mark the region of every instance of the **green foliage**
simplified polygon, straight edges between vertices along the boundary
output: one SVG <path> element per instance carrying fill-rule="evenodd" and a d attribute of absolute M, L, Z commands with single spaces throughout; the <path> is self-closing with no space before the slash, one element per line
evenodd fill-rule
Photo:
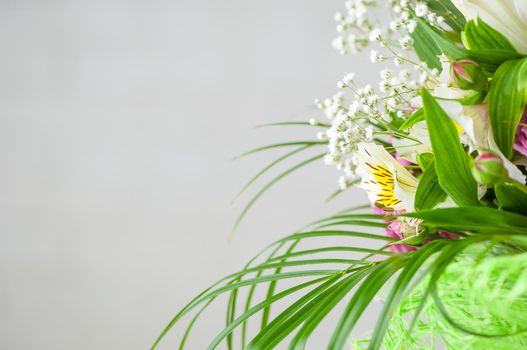
<path fill-rule="evenodd" d="M 514 141 L 516 131 L 526 106 L 527 102 L 527 58 L 524 59 L 508 61 L 498 68 L 492 80 L 488 97 L 490 120 L 494 138 L 501 151 L 506 157 L 511 158 L 513 154 L 512 148 Z"/>
<path fill-rule="evenodd" d="M 524 277 L 527 266 L 527 254 L 498 255 L 494 244 L 490 243 L 475 245 L 449 265 L 434 288 L 443 308 L 438 307 L 436 300 L 431 298 L 427 300 L 421 312 L 421 317 L 413 331 L 409 332 L 409 321 L 415 313 L 428 288 L 429 280 L 424 278 L 401 301 L 394 313 L 382 343 L 375 349 L 384 350 L 433 350 L 441 347 L 447 350 L 474 350 L 487 349 L 500 350 L 523 349 L 527 343 L 527 335 L 525 331 L 527 302 L 527 282 Z M 354 340 L 352 350 L 366 350 L 374 339 Z M 491 337 L 470 334 L 474 331 L 497 335 Z M 444 311 L 456 325 L 445 318 Z M 456 327 L 461 325 L 464 329 Z"/>
<path fill-rule="evenodd" d="M 422 153 L 418 155 L 417 156 L 417 162 L 422 171 L 425 171 L 428 166 L 434 161 L 434 155 L 431 153 Z"/>
<path fill-rule="evenodd" d="M 457 204 L 462 206 L 473 205 L 478 205 L 477 190 L 477 184 L 472 175 L 468 156 L 462 146 L 457 132 L 452 120 L 443 110 L 432 96 L 423 88 L 422 93 L 423 104 L 431 142 L 435 157 L 435 167 L 439 183 L 443 189 Z"/>
<path fill-rule="evenodd" d="M 416 210 L 429 209 L 433 208 L 438 204 L 442 202 L 446 199 L 446 194 L 442 188 L 439 183 L 437 174 L 435 168 L 435 164 L 433 160 L 426 168 L 420 178 L 416 193 L 415 198 L 414 206 Z"/>
<path fill-rule="evenodd" d="M 432 11 L 436 14 L 445 18 L 445 21 L 452 30 L 456 33 L 460 33 L 464 27 L 466 21 L 464 16 L 450 0 L 425 0 L 425 2 Z"/>
<path fill-rule="evenodd" d="M 405 130 L 410 128 L 416 124 L 425 120 L 424 113 L 424 109 L 420 108 L 414 112 L 410 117 L 403 122 L 399 128 L 399 130 Z"/>
<path fill-rule="evenodd" d="M 477 61 L 489 75 L 495 72 L 500 65 L 507 61 L 522 58 L 523 56 L 514 51 L 507 49 L 492 49 L 486 48 L 466 49 L 460 47 L 443 33 L 429 26 L 426 22 L 419 20 L 416 30 L 412 36 L 414 40 L 414 48 L 419 58 L 433 68 L 440 68 L 440 63 L 437 55 L 443 53 L 451 60 L 461 60 L 465 59 Z"/>
<path fill-rule="evenodd" d="M 527 187 L 518 183 L 514 182 L 504 182 L 495 186 L 495 190 L 496 196 L 501 207 L 506 210 L 518 213 L 519 214 L 527 215 Z"/>
<path fill-rule="evenodd" d="M 509 40 L 504 36 L 486 23 L 479 17 L 477 21 L 471 20 L 466 23 L 461 37 L 464 44 L 467 49 L 475 50 L 484 49 L 489 49 L 510 51 L 512 55 L 517 54 L 516 50 Z"/>
<path fill-rule="evenodd" d="M 402 215 L 418 218 L 424 220 L 423 225 L 438 227 L 448 231 L 466 231 L 480 233 L 496 233 L 527 234 L 527 217 L 519 214 L 504 211 L 487 207 L 459 207 L 457 208 L 446 208 L 426 210 L 418 212 Z"/>
<path fill-rule="evenodd" d="M 440 48 L 436 43 L 431 36 L 430 31 L 433 31 L 433 29 L 429 28 L 427 24 L 421 21 L 419 21 L 414 31 L 410 34 L 413 40 L 413 47 L 417 55 L 421 61 L 426 63 L 430 68 L 441 69 L 441 63 L 438 57 L 442 52 Z"/>

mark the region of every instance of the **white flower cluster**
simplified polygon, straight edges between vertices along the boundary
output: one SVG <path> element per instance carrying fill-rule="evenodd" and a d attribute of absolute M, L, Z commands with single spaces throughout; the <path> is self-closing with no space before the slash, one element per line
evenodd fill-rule
<path fill-rule="evenodd" d="M 339 12 L 335 14 L 335 20 L 338 22 L 337 29 L 339 36 L 333 40 L 333 47 L 343 54 L 354 53 L 359 52 L 368 45 L 369 34 L 373 28 L 373 26 L 367 16 L 369 9 L 377 5 L 374 0 L 350 0 L 345 3 L 346 11 L 345 15 Z"/>
<path fill-rule="evenodd" d="M 373 0 L 349 0 L 345 2 L 346 11 L 344 14 L 339 12 L 334 15 L 337 22 L 337 31 L 340 35 L 332 41 L 333 47 L 344 55 L 350 53 L 357 53 L 363 50 L 372 42 L 379 42 L 383 45 L 390 41 L 395 41 L 399 40 L 399 36 L 404 36 L 400 41 L 401 46 L 405 49 L 411 48 L 411 40 L 405 33 L 413 33 L 416 28 L 418 23 L 416 18 L 421 18 L 426 19 L 428 23 L 434 26 L 441 27 L 444 22 L 444 18 L 431 11 L 424 2 L 413 0 L 390 0 L 386 2 L 393 18 L 390 22 L 388 26 L 375 25 L 375 20 L 376 14 L 374 9 L 377 7 L 377 1 Z"/>
<path fill-rule="evenodd" d="M 370 51 L 370 62 L 391 62 L 395 67 L 383 69 L 380 73 L 380 80 L 376 89 L 370 85 L 359 87 L 354 82 L 355 74 L 348 74 L 338 83 L 339 93 L 323 102 L 316 101 L 317 107 L 322 110 L 331 122 L 331 127 L 317 136 L 328 140 L 329 150 L 325 160 L 327 164 L 334 164 L 345 173 L 339 180 L 340 187 L 345 188 L 356 179 L 357 162 L 354 156 L 359 142 L 371 142 L 374 138 L 382 139 L 388 136 L 405 137 L 398 131 L 389 125 L 395 119 L 406 119 L 421 105 L 419 90 L 421 86 L 432 86 L 438 82 L 439 70 L 429 68 L 413 56 L 411 52 L 413 41 L 409 33 L 413 32 L 417 24 L 415 17 L 424 17 L 433 24 L 439 25 L 444 20 L 429 10 L 426 4 L 417 1 L 403 0 L 390 0 L 389 3 L 395 18 L 387 28 L 374 27 L 367 15 L 369 10 L 377 4 L 372 0 L 350 0 L 346 2 L 347 15 L 337 14 L 339 37 L 332 43 L 342 53 L 357 52 L 365 48 L 370 43 L 376 43 L 379 47 Z"/>

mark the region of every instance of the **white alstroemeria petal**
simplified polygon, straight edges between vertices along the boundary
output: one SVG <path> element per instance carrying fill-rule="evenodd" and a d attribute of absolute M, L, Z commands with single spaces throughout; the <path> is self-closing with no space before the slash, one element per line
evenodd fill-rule
<path fill-rule="evenodd" d="M 400 200 L 403 208 L 408 211 L 414 211 L 415 209 L 414 204 L 417 187 L 417 182 L 413 176 L 409 177 L 408 178 L 405 174 L 401 174 L 392 168 L 395 175 L 394 192 L 395 197 Z"/>
<path fill-rule="evenodd" d="M 413 210 L 413 200 L 417 186 L 418 180 L 409 172 L 392 156 L 381 146 L 374 143 L 359 143 L 356 155 L 358 160 L 358 168 L 357 173 L 361 175 L 362 179 L 360 186 L 367 191 L 370 201 L 375 205 L 392 210 Z"/>
<path fill-rule="evenodd" d="M 427 153 L 434 153 L 430 144 L 430 139 L 427 127 L 425 122 L 420 122 L 409 129 L 409 135 L 412 139 L 405 138 L 397 139 L 393 141 L 393 145 L 399 157 L 406 160 L 410 161 L 413 163 L 417 163 L 416 159 L 418 154 Z"/>

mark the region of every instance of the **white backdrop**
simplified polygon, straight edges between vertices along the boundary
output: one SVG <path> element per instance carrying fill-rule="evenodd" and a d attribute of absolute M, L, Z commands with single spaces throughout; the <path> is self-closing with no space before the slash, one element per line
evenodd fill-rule
<path fill-rule="evenodd" d="M 242 183 L 278 153 L 272 152 L 235 162 L 228 161 L 234 154 L 263 144 L 309 137 L 290 128 L 253 130 L 255 124 L 289 119 L 304 120 L 318 112 L 311 110 L 313 98 L 333 95 L 336 81 L 347 71 L 358 71 L 367 79 L 378 69 L 367 64 L 365 58 L 342 57 L 329 46 L 334 33 L 333 13 L 343 7 L 343 1 L 299 0 L 252 0 L 58 1 L 17 0 L 0 2 L 0 165 L 0 348 L 12 350 L 45 349 L 146 349 L 175 312 L 192 297 L 220 277 L 238 269 L 262 247 L 311 220 L 363 201 L 361 192 L 351 192 L 329 205 L 322 202 L 336 187 L 337 171 L 320 163 L 282 182 L 257 204 L 232 240 L 228 239 L 230 227 L 242 207 L 228 204 Z M 224 311 L 223 305 L 213 308 L 196 330 L 189 349 L 202 349 L 221 326 Z M 317 337 L 310 348 L 323 349 L 325 342 Z M 175 349 L 174 335 L 161 348 Z"/>

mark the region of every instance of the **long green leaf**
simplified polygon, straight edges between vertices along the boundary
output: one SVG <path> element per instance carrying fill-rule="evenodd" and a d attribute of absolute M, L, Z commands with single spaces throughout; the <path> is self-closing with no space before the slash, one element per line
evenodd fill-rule
<path fill-rule="evenodd" d="M 520 60 L 514 60 L 506 62 L 497 70 L 491 83 L 488 97 L 489 103 L 489 112 L 493 135 L 497 145 L 506 157 L 511 158 L 513 154 L 513 145 L 516 131 L 525 109 L 527 102 L 527 58 Z"/>
<path fill-rule="evenodd" d="M 231 202 L 235 202 L 254 182 L 271 169 L 278 164 L 284 160 L 313 146 L 314 145 L 306 145 L 289 152 L 270 163 L 262 169 L 248 181 L 236 195 Z"/>
<path fill-rule="evenodd" d="M 425 28 L 426 24 L 419 22 L 413 33 L 410 34 L 413 40 L 413 47 L 416 53 L 420 60 L 426 63 L 428 67 L 437 69 L 441 69 L 441 63 L 438 57 L 441 53 L 441 50 L 435 42 L 431 37 L 429 32 Z"/>
<path fill-rule="evenodd" d="M 429 7 L 436 15 L 441 16 L 445 19 L 445 21 L 449 26 L 452 29 L 458 34 L 464 28 L 466 21 L 464 16 L 453 3 L 449 0 L 425 0 L 425 1 Z"/>
<path fill-rule="evenodd" d="M 416 124 L 425 120 L 424 112 L 422 108 L 419 108 L 418 110 L 413 113 L 410 117 L 403 122 L 399 128 L 399 130 L 405 130 L 409 128 L 410 128 Z"/>
<path fill-rule="evenodd" d="M 262 315 L 261 328 L 262 329 L 267 325 L 269 316 L 270 314 L 270 305 L 268 305 L 268 306 L 264 308 Z M 278 281 L 271 281 L 268 288 L 265 299 L 270 299 L 273 295 Z M 289 248 L 286 252 L 285 256 L 292 253 L 292 252 L 296 246 L 300 241 L 295 241 Z M 274 272 L 276 275 L 276 273 L 280 273 L 283 267 L 284 266 L 278 266 Z M 287 261 L 287 258 L 284 258 L 279 261 L 283 263 Z"/>
<path fill-rule="evenodd" d="M 216 337 L 211 343 L 208 348 L 210 350 L 215 349 L 221 342 L 224 339 L 230 334 L 232 334 L 233 330 L 241 324 L 245 324 L 247 320 L 251 318 L 253 315 L 277 301 L 282 299 L 300 290 L 304 289 L 320 282 L 328 280 L 328 277 L 324 277 L 303 283 L 285 290 L 285 291 L 276 294 L 271 297 L 266 299 L 260 303 L 248 309 L 242 314 L 237 318 L 227 325 L 225 329 L 219 334 Z"/>
<path fill-rule="evenodd" d="M 332 246 L 330 247 L 317 248 L 313 249 L 296 251 L 292 253 L 279 256 L 270 259 L 270 261 L 279 260 L 292 258 L 300 256 L 311 255 L 320 253 L 333 252 L 357 252 L 373 254 L 390 256 L 395 254 L 395 253 L 378 249 L 373 249 L 360 247 L 340 246 Z"/>
<path fill-rule="evenodd" d="M 424 88 L 421 93 L 431 142 L 435 157 L 435 167 L 439 183 L 446 193 L 460 206 L 478 205 L 477 183 L 472 175 L 468 156 L 460 142 L 459 136 L 452 120 L 427 91 Z"/>
<path fill-rule="evenodd" d="M 487 207 L 465 207 L 461 208 L 447 208 L 428 210 L 407 214 L 403 214 L 403 216 L 415 217 L 424 220 L 424 224 L 433 226 L 445 229 L 486 233 L 527 234 L 527 216 L 517 214 Z"/>
<path fill-rule="evenodd" d="M 300 329 L 292 340 L 289 345 L 289 350 L 300 350 L 304 349 L 309 337 L 320 323 L 337 304 L 366 276 L 367 271 L 362 271 L 364 272 L 350 276 L 338 286 L 327 291 L 316 300 L 316 303 L 313 303 L 312 310 Z M 375 273 L 372 271 L 368 273 Z"/>
<path fill-rule="evenodd" d="M 407 290 L 410 288 L 410 284 L 423 264 L 433 255 L 439 252 L 447 243 L 447 241 L 436 241 L 425 245 L 417 251 L 413 253 L 410 259 L 396 281 L 385 301 L 384 306 L 379 316 L 370 341 L 368 350 L 375 350 L 380 348 L 383 339 L 393 313 Z"/>
<path fill-rule="evenodd" d="M 462 39 L 464 44 L 467 49 L 498 49 L 510 51 L 513 55 L 517 53 L 515 48 L 507 38 L 486 23 L 479 17 L 476 21 L 472 20 L 468 21 L 465 26 L 462 35 Z"/>
<path fill-rule="evenodd" d="M 425 170 L 419 180 L 419 183 L 416 192 L 414 206 L 417 211 L 424 209 L 430 209 L 434 207 L 438 204 L 445 200 L 446 194 L 440 185 L 438 179 L 437 174 L 435 168 L 435 163 L 432 161 Z"/>
<path fill-rule="evenodd" d="M 399 270 L 407 261 L 407 255 L 399 255 L 387 259 L 381 262 L 369 275 L 354 294 L 347 306 L 331 338 L 328 348 L 331 349 L 340 350 L 345 348 L 349 337 L 356 323 L 366 308 L 382 286 L 389 280 L 391 276 Z"/>
<path fill-rule="evenodd" d="M 527 186 L 522 185 L 518 183 L 506 182 L 505 183 L 501 183 L 495 186 L 495 192 L 498 200 L 502 208 L 508 211 L 512 211 L 520 214 L 527 215 Z"/>
<path fill-rule="evenodd" d="M 315 298 L 326 290 L 334 285 L 341 277 L 341 275 L 334 275 L 326 282 L 311 291 L 297 300 L 282 312 L 274 319 L 257 335 L 253 338 L 246 348 L 248 350 L 265 349 L 262 344 L 268 343 L 277 337 L 277 333 L 284 332 L 286 326 L 292 327 L 290 326 L 293 325 L 292 320 L 304 306 L 310 303 Z"/>
<path fill-rule="evenodd" d="M 304 146 L 311 145 L 309 146 L 322 145 L 326 145 L 328 141 L 294 141 L 292 142 L 286 142 L 268 145 L 256 148 L 243 153 L 236 156 L 232 159 L 234 160 L 242 158 L 252 154 L 271 149 L 286 147 L 297 146 Z"/>

